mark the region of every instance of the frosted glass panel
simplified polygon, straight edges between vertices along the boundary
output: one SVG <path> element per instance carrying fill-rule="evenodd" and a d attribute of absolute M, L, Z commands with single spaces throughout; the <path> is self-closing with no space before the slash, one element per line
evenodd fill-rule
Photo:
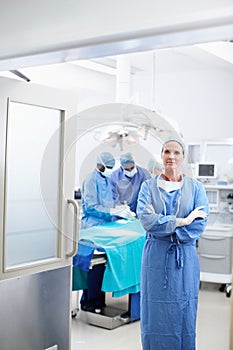
<path fill-rule="evenodd" d="M 219 179 L 224 178 L 222 179 L 227 179 L 231 182 L 233 182 L 233 144 L 207 144 L 206 147 L 206 155 L 205 159 L 208 163 L 208 161 L 212 161 L 216 162 L 217 166 L 217 175 Z"/>
<path fill-rule="evenodd" d="M 42 160 L 48 143 L 54 133 L 61 126 L 61 111 L 37 106 L 14 102 L 10 102 L 9 107 L 7 137 L 6 180 L 5 205 L 5 262 L 6 268 L 22 264 L 30 263 L 52 258 L 57 257 L 58 253 L 58 239 L 59 197 L 60 141 L 60 136 L 56 138 L 55 142 L 54 153 L 48 168 L 46 170 L 46 181 L 53 184 L 54 190 L 50 199 L 54 207 L 54 214 L 52 220 L 47 213 L 41 194 L 40 177 Z"/>

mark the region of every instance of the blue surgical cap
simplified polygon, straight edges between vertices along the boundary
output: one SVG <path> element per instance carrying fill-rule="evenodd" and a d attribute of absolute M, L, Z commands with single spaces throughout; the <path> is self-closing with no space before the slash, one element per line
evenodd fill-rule
<path fill-rule="evenodd" d="M 115 163 L 115 159 L 113 155 L 111 153 L 107 152 L 103 152 L 99 154 L 97 158 L 97 164 L 101 164 L 107 167 L 114 167 Z"/>
<path fill-rule="evenodd" d="M 162 149 L 163 152 L 164 145 L 169 142 L 174 141 L 180 144 L 183 150 L 183 153 L 185 157 L 186 151 L 186 147 L 184 142 L 181 137 L 177 136 L 170 136 L 164 141 Z"/>
<path fill-rule="evenodd" d="M 135 164 L 135 162 L 131 153 L 126 153 L 120 156 L 120 163 L 122 167 L 128 169 L 126 168 L 130 168 L 134 166 Z"/>

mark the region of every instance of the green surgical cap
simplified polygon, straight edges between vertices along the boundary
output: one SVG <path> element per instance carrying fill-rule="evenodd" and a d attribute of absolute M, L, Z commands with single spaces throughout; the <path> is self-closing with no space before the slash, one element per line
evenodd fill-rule
<path fill-rule="evenodd" d="M 107 167 L 114 167 L 115 163 L 115 159 L 113 155 L 111 153 L 107 152 L 103 152 L 99 154 L 97 158 L 97 164 L 101 164 Z"/>
<path fill-rule="evenodd" d="M 174 141 L 180 144 L 183 150 L 183 153 L 185 157 L 186 151 L 186 147 L 184 142 L 181 137 L 177 136 L 171 136 L 169 137 L 165 140 L 163 144 L 162 150 L 163 152 L 164 145 L 169 142 Z"/>
<path fill-rule="evenodd" d="M 135 162 L 131 153 L 126 153 L 120 156 L 120 163 L 122 167 L 128 169 L 126 168 L 130 168 L 134 166 L 135 164 Z"/>

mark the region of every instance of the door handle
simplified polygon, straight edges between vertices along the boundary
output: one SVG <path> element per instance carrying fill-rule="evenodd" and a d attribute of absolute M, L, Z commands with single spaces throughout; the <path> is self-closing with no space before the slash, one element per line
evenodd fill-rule
<path fill-rule="evenodd" d="M 73 228 L 73 250 L 66 254 L 67 257 L 71 257 L 75 255 L 77 253 L 78 241 L 78 232 L 79 226 L 78 228 L 79 212 L 79 208 L 75 200 L 71 199 L 68 199 L 67 202 L 68 204 L 72 204 L 74 211 Z"/>

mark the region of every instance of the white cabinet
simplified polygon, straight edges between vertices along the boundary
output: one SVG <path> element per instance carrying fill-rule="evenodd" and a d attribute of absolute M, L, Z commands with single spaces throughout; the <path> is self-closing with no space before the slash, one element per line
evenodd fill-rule
<path fill-rule="evenodd" d="M 201 273 L 200 280 L 207 282 L 226 283 L 231 283 L 232 275 L 232 262 L 233 240 L 233 227 L 229 225 L 219 225 L 217 226 L 208 226 L 200 238 L 198 244 L 198 249 L 200 265 L 200 269 Z"/>

